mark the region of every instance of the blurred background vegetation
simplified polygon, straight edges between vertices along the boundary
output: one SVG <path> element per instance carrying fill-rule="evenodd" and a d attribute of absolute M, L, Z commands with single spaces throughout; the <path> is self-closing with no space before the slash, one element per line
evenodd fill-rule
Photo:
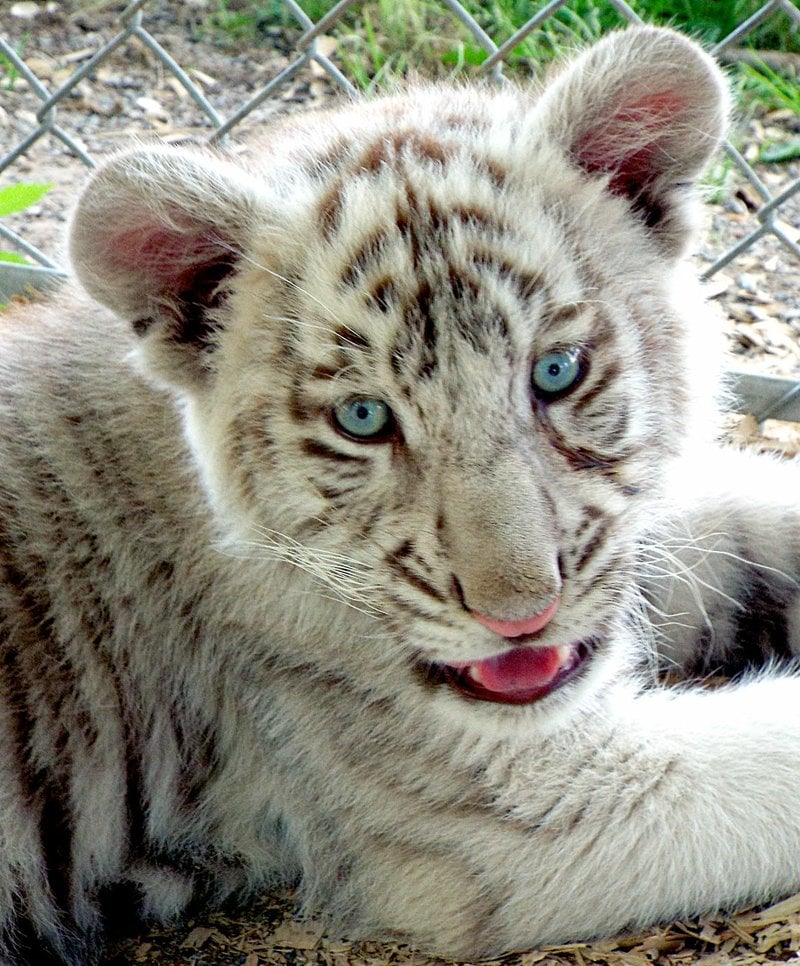
<path fill-rule="evenodd" d="M 415 70 L 426 75 L 453 74 L 481 64 L 488 55 L 443 4 L 430 0 L 375 0 L 352 7 L 332 29 L 338 59 L 361 87 L 368 88 L 389 76 Z M 789 109 L 800 113 L 800 88 L 797 72 L 800 61 L 800 26 L 782 11 L 771 15 L 744 38 L 732 54 L 734 81 L 745 104 L 755 103 L 766 109 Z M 514 48 L 505 61 L 512 71 L 536 72 L 550 61 L 624 23 L 611 4 L 598 0 L 573 0 Z M 627 0 L 632 9 L 647 22 L 674 26 L 710 46 L 720 41 L 765 5 L 763 0 Z M 277 27 L 291 31 L 298 25 L 281 0 L 211 0 L 207 22 L 210 28 L 232 42 L 264 40 Z M 505 41 L 545 4 L 526 0 L 461 0 L 463 6 L 497 44 Z M 335 6 L 334 0 L 301 0 L 301 7 L 315 22 Z M 742 49 L 754 51 L 746 56 Z"/>

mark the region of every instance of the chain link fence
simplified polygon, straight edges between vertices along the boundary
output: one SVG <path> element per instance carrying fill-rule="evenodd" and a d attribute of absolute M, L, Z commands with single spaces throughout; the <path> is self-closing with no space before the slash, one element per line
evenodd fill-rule
<path fill-rule="evenodd" d="M 0 62 L 9 76 L 22 78 L 38 102 L 28 130 L 7 144 L 0 142 L 0 178 L 18 180 L 14 169 L 41 140 L 55 139 L 87 168 L 95 167 L 95 154 L 86 148 L 80 136 L 59 123 L 59 109 L 84 81 L 93 81 L 105 63 L 119 50 L 136 41 L 149 52 L 155 64 L 197 107 L 205 129 L 201 137 L 213 143 L 221 143 L 258 109 L 276 99 L 309 67 L 348 94 L 357 94 L 357 87 L 338 63 L 325 39 L 351 10 L 364 5 L 364 0 L 341 0 L 315 22 L 296 0 L 280 0 L 299 32 L 286 59 L 233 110 L 224 116 L 195 77 L 167 51 L 158 38 L 157 0 L 134 0 L 117 15 L 118 32 L 91 51 L 84 52 L 78 65 L 66 77 L 49 84 L 9 38 L 3 24 L 7 13 L 0 14 Z M 730 141 L 723 147 L 730 161 L 750 187 L 754 227 L 718 253 L 702 273 L 709 278 L 753 248 L 763 236 L 773 236 L 794 259 L 800 260 L 797 225 L 792 225 L 792 212 L 800 201 L 800 176 L 789 180 L 777 192 L 769 187 Z M 562 8 L 569 9 L 570 0 L 531 3 L 532 14 L 526 23 L 503 42 L 496 42 L 458 0 L 428 0 L 428 5 L 439 6 L 485 55 L 474 72 L 502 84 L 508 56 L 527 38 L 546 26 Z M 741 401 L 741 410 L 753 413 L 759 421 L 768 417 L 800 420 L 800 381 L 738 373 L 733 386 Z M 30 284 L 40 287 L 55 283 L 65 275 L 59 261 L 24 238 L 24 229 L 14 230 L 0 222 L 0 239 L 33 262 L 27 265 L 0 263 L 0 300 Z M 713 47 L 711 53 L 722 57 L 772 17 L 784 17 L 800 28 L 800 0 L 769 0 Z M 621 24 L 643 22 L 625 0 L 597 0 L 615 11 Z M 0 74 L 0 107 L 2 103 L 2 78 Z"/>

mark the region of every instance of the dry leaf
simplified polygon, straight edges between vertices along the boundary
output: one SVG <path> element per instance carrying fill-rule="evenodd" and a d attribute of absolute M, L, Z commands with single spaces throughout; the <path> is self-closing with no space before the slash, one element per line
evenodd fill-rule
<path fill-rule="evenodd" d="M 187 72 L 193 81 L 203 88 L 213 88 L 218 86 L 218 80 L 210 75 L 196 68 L 192 68 Z"/>
<path fill-rule="evenodd" d="M 201 949 L 210 939 L 218 937 L 224 941 L 224 937 L 214 928 L 202 926 L 198 926 L 192 929 L 181 945 L 181 948 L 196 949 Z"/>
<path fill-rule="evenodd" d="M 62 64 L 67 65 L 74 64 L 91 58 L 96 52 L 96 50 L 92 48 L 83 48 L 77 51 L 70 51 L 60 58 Z"/>
<path fill-rule="evenodd" d="M 21 19 L 28 20 L 32 20 L 42 11 L 42 7 L 40 3 L 34 2 L 34 0 L 20 0 L 20 2 L 16 2 L 11 5 L 10 12 L 11 16 Z"/>
<path fill-rule="evenodd" d="M 269 937 L 273 944 L 279 946 L 286 946 L 307 951 L 314 950 L 319 944 L 322 937 L 322 929 L 314 923 L 301 923 L 290 920 L 281 923 Z"/>
<path fill-rule="evenodd" d="M 316 52 L 329 59 L 335 52 L 339 43 L 335 38 L 324 35 L 317 38 L 315 44 L 315 48 Z M 312 75 L 317 78 L 321 78 L 328 75 L 324 67 L 313 59 L 309 62 Z"/>
<path fill-rule="evenodd" d="M 135 99 L 135 103 L 140 109 L 144 111 L 147 117 L 166 121 L 169 117 L 168 113 L 160 102 L 153 98 L 148 96 L 142 96 Z"/>

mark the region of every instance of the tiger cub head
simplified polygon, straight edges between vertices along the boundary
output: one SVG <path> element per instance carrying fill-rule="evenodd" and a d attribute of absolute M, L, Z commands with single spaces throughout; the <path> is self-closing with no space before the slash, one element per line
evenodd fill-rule
<path fill-rule="evenodd" d="M 536 93 L 508 86 L 426 86 L 280 122 L 235 158 L 194 148 L 144 147 L 115 157 L 93 177 L 75 213 L 70 246 L 77 275 L 91 294 L 131 323 L 145 370 L 181 397 L 190 442 L 211 510 L 227 541 L 272 544 L 327 585 L 316 603 L 321 628 L 339 626 L 350 613 L 353 640 L 371 639 L 370 651 L 413 681 L 422 699 L 510 714 L 563 702 L 603 676 L 634 592 L 638 541 L 658 499 L 663 467 L 680 450 L 694 390 L 687 320 L 676 307 L 675 274 L 693 223 L 692 186 L 722 135 L 728 103 L 719 69 L 695 44 L 667 29 L 633 28 L 611 35 L 567 65 Z"/>

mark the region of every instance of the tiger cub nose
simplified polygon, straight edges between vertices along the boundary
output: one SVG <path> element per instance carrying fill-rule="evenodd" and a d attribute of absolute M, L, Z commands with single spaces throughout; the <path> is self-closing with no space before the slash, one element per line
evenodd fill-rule
<path fill-rule="evenodd" d="M 560 600 L 557 596 L 544 610 L 525 619 L 516 621 L 506 621 L 472 611 L 472 616 L 480 623 L 491 631 L 507 638 L 513 638 L 538 632 L 548 624 L 556 612 L 559 605 Z"/>

